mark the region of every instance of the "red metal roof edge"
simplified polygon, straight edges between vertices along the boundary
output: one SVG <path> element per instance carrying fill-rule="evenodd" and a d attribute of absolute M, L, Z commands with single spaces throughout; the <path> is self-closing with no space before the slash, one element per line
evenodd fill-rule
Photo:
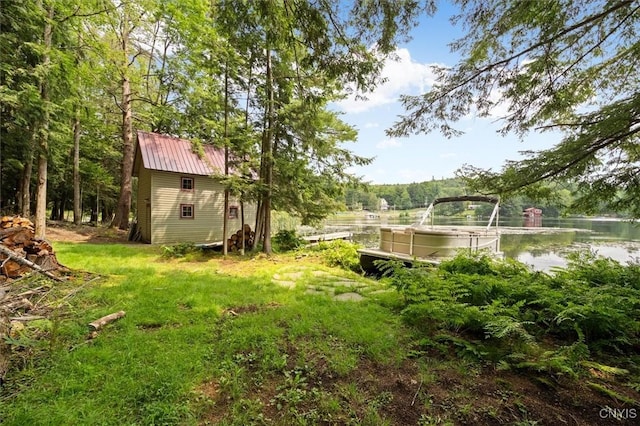
<path fill-rule="evenodd" d="M 141 150 L 142 166 L 148 169 L 153 170 L 173 172 L 198 175 L 209 176 L 215 173 L 223 173 L 224 167 L 224 150 L 208 145 L 204 146 L 205 158 L 201 158 L 193 150 L 192 143 L 188 140 L 161 134 L 142 131 L 137 131 L 138 141 L 136 148 Z"/>

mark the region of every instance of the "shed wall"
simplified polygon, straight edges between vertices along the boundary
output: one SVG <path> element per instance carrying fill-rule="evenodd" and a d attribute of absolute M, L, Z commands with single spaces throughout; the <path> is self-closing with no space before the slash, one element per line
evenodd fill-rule
<path fill-rule="evenodd" d="M 150 215 L 151 229 L 151 237 L 150 242 L 154 244 L 166 244 L 183 242 L 206 243 L 223 242 L 223 234 L 224 188 L 218 181 L 207 176 L 187 175 L 169 172 L 151 171 L 151 198 L 152 202 Z M 245 205 L 245 222 L 254 227 L 256 210 L 255 205 Z M 194 219 L 180 218 L 180 209 L 183 204 L 193 205 Z M 194 179 L 194 191 L 181 191 L 181 177 L 190 177 Z M 240 229 L 241 225 L 240 215 L 237 219 L 228 219 L 228 236 Z M 230 196 L 230 205 L 239 206 L 239 202 Z"/>

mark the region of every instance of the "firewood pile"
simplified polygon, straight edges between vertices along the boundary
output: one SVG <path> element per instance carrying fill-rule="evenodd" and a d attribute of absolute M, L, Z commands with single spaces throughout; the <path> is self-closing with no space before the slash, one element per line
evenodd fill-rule
<path fill-rule="evenodd" d="M 242 242 L 244 238 L 244 247 L 247 251 L 253 248 L 255 237 L 255 232 L 251 230 L 251 225 L 245 224 L 243 228 L 239 230 L 230 237 L 227 241 L 227 251 L 232 252 L 239 251 L 242 247 Z"/>
<path fill-rule="evenodd" d="M 18 216 L 5 216 L 0 219 L 0 284 L 18 278 L 27 273 L 35 271 L 43 274 L 55 280 L 61 280 L 53 272 L 62 269 L 57 260 L 53 248 L 50 243 L 45 240 L 35 238 L 34 225 L 29 219 Z"/>

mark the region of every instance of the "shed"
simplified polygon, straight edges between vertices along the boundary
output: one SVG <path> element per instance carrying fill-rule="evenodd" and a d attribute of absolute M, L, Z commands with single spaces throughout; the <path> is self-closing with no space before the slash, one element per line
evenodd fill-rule
<path fill-rule="evenodd" d="M 227 236 L 223 237 L 224 188 L 220 181 L 214 177 L 224 174 L 224 150 L 208 145 L 203 146 L 203 155 L 198 154 L 189 140 L 148 132 L 138 131 L 134 154 L 133 176 L 138 177 L 137 204 L 137 223 L 140 239 L 145 242 L 155 244 L 168 244 L 186 242 L 201 244 L 220 244 L 241 228 L 241 212 L 239 199 L 230 196 L 230 204 Z M 254 225 L 256 216 L 256 204 L 244 203 L 244 211 L 245 223 Z"/>

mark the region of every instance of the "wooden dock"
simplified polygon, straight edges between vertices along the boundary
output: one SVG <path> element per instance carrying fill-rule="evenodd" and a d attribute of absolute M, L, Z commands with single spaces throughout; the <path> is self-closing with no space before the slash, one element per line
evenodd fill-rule
<path fill-rule="evenodd" d="M 411 267 L 415 264 L 424 264 L 437 265 L 444 259 L 440 258 L 419 258 L 417 257 L 399 253 L 392 253 L 377 249 L 372 249 L 365 248 L 357 250 L 360 256 L 360 264 L 364 271 L 369 272 L 376 272 L 378 269 L 373 262 L 377 260 L 398 260 L 402 262 L 407 266 Z"/>
<path fill-rule="evenodd" d="M 322 241 L 343 240 L 351 240 L 353 233 L 345 231 L 343 232 L 339 232 L 319 234 L 300 237 L 305 241 L 310 244 L 316 244 Z"/>

